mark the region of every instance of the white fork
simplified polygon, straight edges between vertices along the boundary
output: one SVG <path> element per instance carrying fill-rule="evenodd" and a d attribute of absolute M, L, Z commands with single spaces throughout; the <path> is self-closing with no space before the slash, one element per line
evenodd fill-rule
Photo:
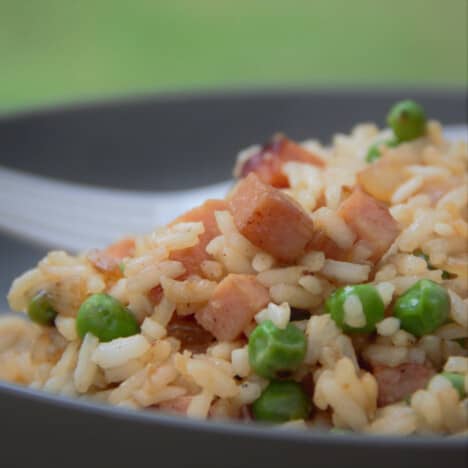
<path fill-rule="evenodd" d="M 74 252 L 94 247 L 101 247 L 125 235 L 146 233 L 161 225 L 165 224 L 178 215 L 210 198 L 223 198 L 232 182 L 225 182 L 190 190 L 159 192 L 141 192 L 99 188 L 72 183 L 68 183 L 29 174 L 0 166 L 0 230 L 50 248 L 61 248 Z"/>
<path fill-rule="evenodd" d="M 0 230 L 50 248 L 61 248 L 74 252 L 94 247 L 101 247 L 127 234 L 138 234 L 149 232 L 157 226 L 165 224 L 178 215 L 210 198 L 224 197 L 232 182 L 228 181 L 189 190 L 160 192 L 140 192 L 97 188 L 84 185 L 63 182 L 14 170 L 0 166 Z M 468 141 L 468 128 L 465 124 L 445 128 L 446 136 L 451 139 Z"/>

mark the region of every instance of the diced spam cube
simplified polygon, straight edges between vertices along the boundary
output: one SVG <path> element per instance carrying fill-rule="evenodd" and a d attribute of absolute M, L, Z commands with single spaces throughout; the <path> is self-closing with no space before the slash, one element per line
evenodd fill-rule
<path fill-rule="evenodd" d="M 312 219 L 304 209 L 292 199 L 281 191 L 263 183 L 255 174 L 251 173 L 244 179 L 240 181 L 231 196 L 229 206 L 238 230 L 251 242 L 256 246 L 272 255 L 281 261 L 288 263 L 292 262 L 304 253 L 304 248 L 312 237 L 314 228 Z"/>
<path fill-rule="evenodd" d="M 366 242 L 372 252 L 370 260 L 377 261 L 389 248 L 399 234 L 399 229 L 398 224 L 389 212 L 388 208 L 358 188 L 356 188 L 353 192 L 340 206 L 338 213 L 355 233 L 358 239 Z"/>
<path fill-rule="evenodd" d="M 234 274 L 230 274 L 219 283 L 206 307 L 196 313 L 196 319 L 202 327 L 211 333 L 220 341 L 231 341 L 237 338 L 249 324 L 252 320 L 255 314 L 267 305 L 269 301 L 269 293 L 267 289 L 256 280 L 254 276 L 250 275 Z"/>

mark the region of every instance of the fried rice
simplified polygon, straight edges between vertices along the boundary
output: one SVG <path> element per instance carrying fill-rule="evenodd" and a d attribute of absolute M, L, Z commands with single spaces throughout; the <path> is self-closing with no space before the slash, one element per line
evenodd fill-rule
<path fill-rule="evenodd" d="M 129 236 L 106 249 L 89 251 L 76 256 L 60 251 L 50 252 L 38 265 L 15 280 L 7 297 L 13 311 L 25 312 L 36 293 L 44 291 L 57 315 L 49 327 L 10 315 L 0 319 L 0 378 L 36 389 L 141 410 L 159 410 L 201 419 L 253 420 L 252 404 L 259 399 L 270 382 L 253 370 L 248 341 L 255 328 L 268 319 L 281 330 L 291 323 L 305 334 L 307 349 L 303 362 L 286 378 L 301 385 L 311 404 L 308 415 L 285 423 L 293 427 L 328 430 L 336 428 L 371 434 L 468 434 L 468 300 L 467 145 L 445 140 L 440 123 L 429 120 L 425 136 L 393 147 L 381 146 L 381 157 L 370 165 L 365 159 L 369 146 L 388 137 L 389 132 L 367 123 L 355 127 L 349 135 L 337 134 L 329 147 L 312 140 L 298 144 L 278 134 L 267 145 L 250 147 L 239 155 L 235 170 L 236 184 L 225 200 L 211 200 L 147 235 Z M 449 319 L 432 332 L 417 336 L 405 330 L 393 312 L 396 300 L 423 278 L 442 286 L 450 296 Z M 385 315 L 369 333 L 350 333 L 332 318 L 324 304 L 338 287 L 360 284 L 373 285 L 385 306 Z M 85 299 L 100 292 L 112 296 L 130 311 L 139 323 L 138 333 L 102 342 L 90 332 L 80 338 L 76 324 L 77 313 Z M 345 303 L 345 322 L 356 328 L 366 323 L 362 303 L 355 297 Z M 459 375 L 465 388 L 460 393 L 443 375 L 443 371 Z"/>

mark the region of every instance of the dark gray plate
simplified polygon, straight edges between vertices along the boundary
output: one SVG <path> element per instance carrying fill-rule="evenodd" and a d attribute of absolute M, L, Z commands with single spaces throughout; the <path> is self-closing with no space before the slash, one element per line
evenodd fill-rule
<path fill-rule="evenodd" d="M 281 130 L 294 138 L 316 137 L 327 140 L 337 131 L 347 132 L 358 121 L 376 121 L 382 124 L 387 109 L 395 100 L 412 96 L 425 106 L 429 115 L 449 123 L 466 123 L 466 95 L 462 92 L 402 91 L 381 91 L 261 92 L 153 97 L 51 109 L 0 118 L 0 164 L 62 179 L 119 188 L 154 190 L 188 188 L 229 178 L 234 157 L 240 148 L 264 140 L 275 131 Z M 131 412 L 53 396 L 0 383 L 0 467 L 135 467 L 144 466 L 173 467 L 348 467 L 435 467 L 466 468 L 468 461 L 467 439 L 341 437 L 232 424 L 200 423 L 149 412 Z M 5 295 L 12 279 L 37 261 L 45 253 L 42 249 L 0 234 L 0 309 L 6 309 Z"/>

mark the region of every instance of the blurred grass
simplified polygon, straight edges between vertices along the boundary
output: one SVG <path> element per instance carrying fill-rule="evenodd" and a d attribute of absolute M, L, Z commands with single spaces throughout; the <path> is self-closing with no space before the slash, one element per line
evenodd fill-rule
<path fill-rule="evenodd" d="M 465 86 L 467 81 L 467 0 L 236 0 L 141 0 L 132 2 L 127 0 L 76 1 L 68 0 L 0 0 L 0 110 L 99 96 L 149 91 L 278 85 L 361 86 Z"/>

